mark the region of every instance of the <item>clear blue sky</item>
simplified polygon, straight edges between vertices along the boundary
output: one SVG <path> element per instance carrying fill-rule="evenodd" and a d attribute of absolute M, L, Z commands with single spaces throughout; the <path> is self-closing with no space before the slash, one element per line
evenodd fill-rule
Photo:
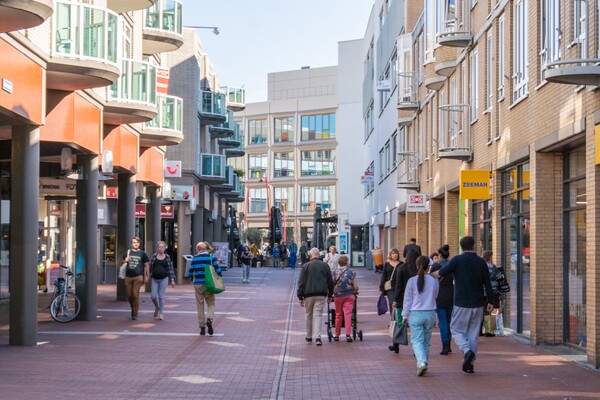
<path fill-rule="evenodd" d="M 267 100 L 267 73 L 298 69 L 303 66 L 328 66 L 337 64 L 337 42 L 362 38 L 366 28 L 373 0 L 183 0 L 183 25 L 218 26 L 221 34 L 215 37 L 209 29 L 197 30 L 203 43 L 203 51 L 208 54 L 221 85 L 242 86 L 246 88 L 247 103 Z"/>

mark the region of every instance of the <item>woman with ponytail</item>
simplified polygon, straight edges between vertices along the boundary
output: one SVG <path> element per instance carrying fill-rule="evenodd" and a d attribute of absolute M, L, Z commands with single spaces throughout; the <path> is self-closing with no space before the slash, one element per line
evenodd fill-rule
<path fill-rule="evenodd" d="M 428 274 L 429 266 L 429 258 L 426 256 L 419 256 L 416 261 L 416 265 L 418 270 L 417 275 L 409 279 L 404 292 L 402 314 L 403 324 L 408 321 L 411 331 L 411 342 L 417 362 L 418 376 L 423 376 L 426 372 L 428 368 L 428 361 L 432 331 L 435 322 L 436 308 L 436 299 L 439 289 L 439 281 Z"/>

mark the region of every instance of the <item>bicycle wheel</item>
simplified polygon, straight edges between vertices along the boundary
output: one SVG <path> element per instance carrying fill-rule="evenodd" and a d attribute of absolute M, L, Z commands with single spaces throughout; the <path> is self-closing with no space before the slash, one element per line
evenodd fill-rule
<path fill-rule="evenodd" d="M 80 303 L 78 298 L 74 294 L 66 292 L 60 295 L 54 299 L 50 307 L 51 315 L 54 320 L 58 322 L 63 323 L 69 322 L 76 318 L 80 310 Z"/>

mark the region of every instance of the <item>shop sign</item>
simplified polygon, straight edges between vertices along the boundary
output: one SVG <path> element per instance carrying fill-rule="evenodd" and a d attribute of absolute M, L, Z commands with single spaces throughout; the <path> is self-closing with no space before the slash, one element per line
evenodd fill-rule
<path fill-rule="evenodd" d="M 156 67 L 156 93 L 168 94 L 169 81 L 170 75 L 170 70 L 167 68 Z"/>
<path fill-rule="evenodd" d="M 106 190 L 106 198 L 109 199 L 117 199 L 118 197 L 118 188 L 116 187 L 107 187 Z"/>
<path fill-rule="evenodd" d="M 391 81 L 389 80 L 378 80 L 376 83 L 376 90 L 380 92 L 387 92 L 391 91 Z"/>
<path fill-rule="evenodd" d="M 429 203 L 427 200 L 427 194 L 409 194 L 408 197 L 406 212 L 429 212 Z"/>
<path fill-rule="evenodd" d="M 486 200 L 490 198 L 491 185 L 490 178 L 490 170 L 460 170 L 460 190 L 459 199 L 473 199 Z"/>
<path fill-rule="evenodd" d="M 196 197 L 195 186 L 191 185 L 171 185 L 171 193 L 167 196 L 164 197 L 164 198 L 176 201 L 190 201 L 191 197 Z"/>
<path fill-rule="evenodd" d="M 171 178 L 177 178 L 182 176 L 182 171 L 181 161 L 173 161 L 167 160 L 169 161 L 165 161 L 165 164 L 164 177 Z"/>
<path fill-rule="evenodd" d="M 173 219 L 174 217 L 174 206 L 170 205 L 161 205 L 161 209 L 160 214 L 161 214 L 161 218 L 168 219 Z"/>
<path fill-rule="evenodd" d="M 72 196 L 76 196 L 76 181 L 72 180 L 49 178 L 41 178 L 39 181 L 39 195 L 53 195 Z"/>
<path fill-rule="evenodd" d="M 138 218 L 146 218 L 146 205 L 144 204 L 136 204 L 135 207 L 135 217 Z"/>
<path fill-rule="evenodd" d="M 361 175 L 361 184 L 370 184 L 374 182 L 374 172 L 368 170 L 367 169 L 362 177 Z"/>

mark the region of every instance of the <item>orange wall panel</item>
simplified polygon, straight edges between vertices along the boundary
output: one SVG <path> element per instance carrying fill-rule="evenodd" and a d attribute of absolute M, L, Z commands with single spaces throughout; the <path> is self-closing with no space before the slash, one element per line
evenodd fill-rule
<path fill-rule="evenodd" d="M 139 142 L 139 137 L 132 132 L 120 126 L 110 126 L 106 125 L 105 128 L 103 143 L 103 149 L 105 150 L 110 149 L 113 153 L 113 166 L 136 174 L 138 170 Z"/>
<path fill-rule="evenodd" d="M 0 80 L 5 79 L 12 83 L 12 93 L 7 92 L 0 87 L 0 112 L 2 108 L 8 111 L 6 114 L 20 116 L 34 125 L 42 125 L 44 122 L 44 107 L 43 103 L 45 88 L 45 79 L 44 81 L 45 70 L 38 64 L 30 59 L 24 54 L 0 38 L 0 53 L 4 61 L 0 63 Z"/>
<path fill-rule="evenodd" d="M 163 167 L 164 163 L 164 154 L 155 148 L 141 149 L 139 163 L 139 171 L 136 177 L 137 181 L 141 181 L 150 182 L 157 185 L 162 186 L 164 173 Z"/>

